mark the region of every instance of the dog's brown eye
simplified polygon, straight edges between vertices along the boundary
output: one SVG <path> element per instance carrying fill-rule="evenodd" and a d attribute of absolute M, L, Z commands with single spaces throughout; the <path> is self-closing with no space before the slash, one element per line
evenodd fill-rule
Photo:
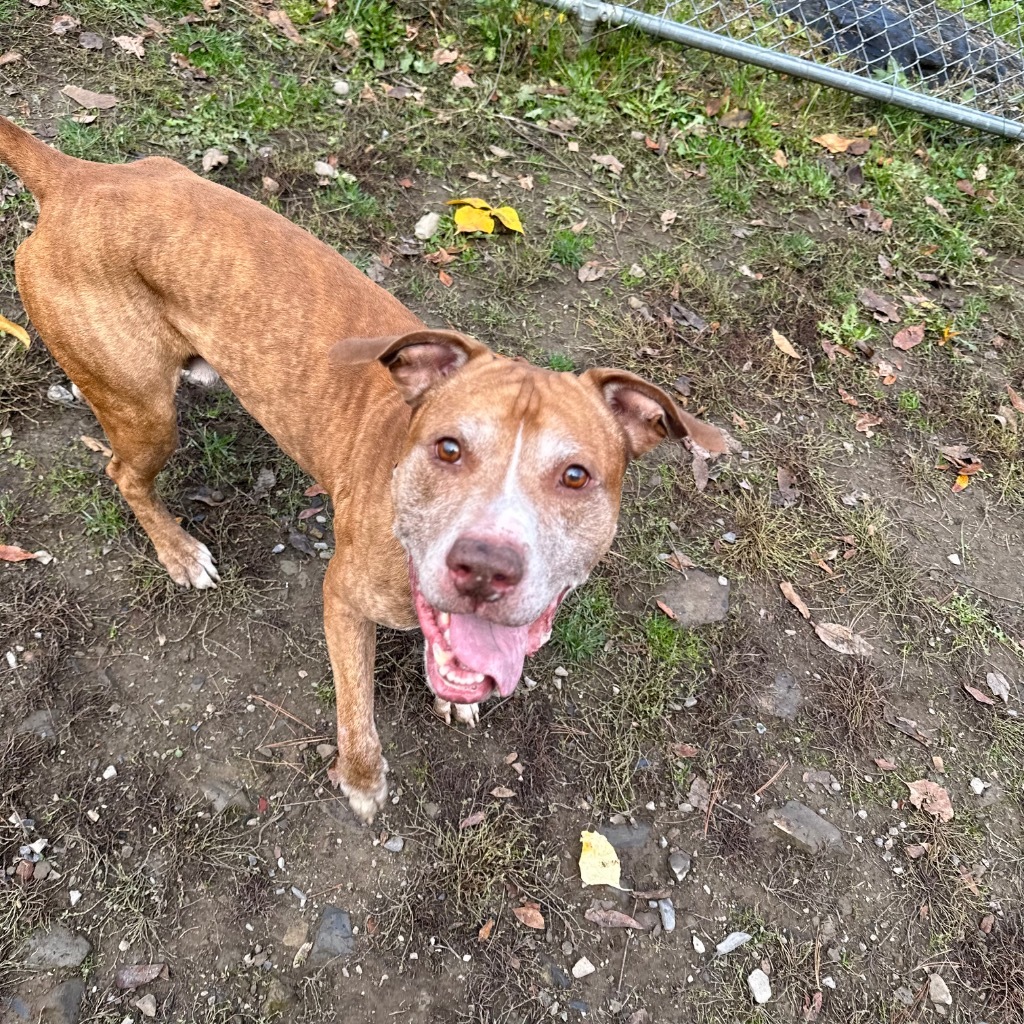
<path fill-rule="evenodd" d="M 447 463 L 457 463 L 461 457 L 461 448 L 458 442 L 451 438 L 442 438 L 436 444 L 435 448 L 438 458 Z"/>
<path fill-rule="evenodd" d="M 589 473 L 582 467 L 578 465 L 571 465 L 563 472 L 562 479 L 562 483 L 567 487 L 574 489 L 579 489 L 586 485 L 590 478 Z"/>

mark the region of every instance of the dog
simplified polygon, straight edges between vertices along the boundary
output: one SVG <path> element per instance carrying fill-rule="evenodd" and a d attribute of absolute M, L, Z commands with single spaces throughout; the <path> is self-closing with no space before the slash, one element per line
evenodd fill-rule
<path fill-rule="evenodd" d="M 432 328 L 324 243 L 264 206 L 162 157 L 114 166 L 70 158 L 0 117 L 0 160 L 12 168 L 39 203 L 37 226 L 16 252 L 16 281 L 26 310 L 45 345 L 92 408 L 113 452 L 106 469 L 152 542 L 157 556 L 176 584 L 204 589 L 220 579 L 211 552 L 176 522 L 154 488 L 154 479 L 178 445 L 175 393 L 184 367 L 208 380 L 214 371 L 291 458 L 326 490 L 334 505 L 335 553 L 327 566 L 323 588 L 326 639 L 336 687 L 337 756 L 328 773 L 360 819 L 370 822 L 387 797 L 386 770 L 373 712 L 375 624 L 424 632 L 426 677 L 439 716 L 474 725 L 482 701 L 514 692 L 526 659 L 548 640 L 560 602 L 583 582 L 613 542 L 626 464 L 666 439 L 691 439 L 709 452 L 725 451 L 722 433 L 679 407 L 663 390 L 626 371 L 596 367 L 577 376 L 502 357 L 464 333 Z"/>

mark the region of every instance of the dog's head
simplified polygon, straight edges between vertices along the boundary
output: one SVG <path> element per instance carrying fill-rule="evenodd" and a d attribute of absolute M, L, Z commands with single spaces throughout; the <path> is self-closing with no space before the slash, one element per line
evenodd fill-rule
<path fill-rule="evenodd" d="M 414 601 L 426 641 L 427 680 L 437 696 L 454 703 L 477 703 L 495 692 L 510 695 L 521 676 L 524 659 L 547 641 L 558 606 L 568 592 L 581 584 L 612 543 L 619 509 L 621 486 L 627 463 L 665 440 L 690 436 L 708 451 L 725 451 L 721 433 L 681 410 L 664 391 L 627 372 L 594 368 L 579 376 L 551 371 L 499 356 L 473 339 L 454 332 L 424 328 L 398 337 L 342 341 L 331 353 L 336 362 L 380 361 L 413 411 L 404 451 L 393 475 L 394 531 L 408 554 Z"/>

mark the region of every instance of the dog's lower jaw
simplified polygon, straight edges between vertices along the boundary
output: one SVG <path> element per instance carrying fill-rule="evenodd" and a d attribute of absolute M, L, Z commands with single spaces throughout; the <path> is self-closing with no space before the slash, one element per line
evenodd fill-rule
<path fill-rule="evenodd" d="M 356 784 L 346 780 L 346 773 L 341 763 L 341 755 L 339 751 L 334 763 L 328 770 L 328 778 L 343 794 L 348 799 L 351 809 L 358 819 L 366 824 L 372 823 L 377 812 L 383 809 L 386 802 L 388 790 L 386 778 L 388 767 L 387 761 L 382 757 L 379 778 L 373 781 Z"/>
<path fill-rule="evenodd" d="M 457 722 L 462 724 L 469 728 L 475 728 L 480 722 L 479 704 L 456 704 L 435 696 L 433 708 L 433 713 L 448 725 L 452 725 L 452 711 Z"/>

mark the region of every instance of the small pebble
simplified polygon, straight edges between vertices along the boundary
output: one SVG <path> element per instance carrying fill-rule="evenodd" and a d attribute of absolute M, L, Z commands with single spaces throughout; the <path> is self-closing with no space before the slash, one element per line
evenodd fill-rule
<path fill-rule="evenodd" d="M 676 851 L 669 856 L 669 866 L 674 876 L 678 882 L 682 882 L 690 871 L 692 862 L 690 856 L 682 851 Z"/>
<path fill-rule="evenodd" d="M 117 771 L 115 765 L 110 765 L 103 771 L 102 778 L 109 781 L 117 776 Z"/>
<path fill-rule="evenodd" d="M 666 898 L 657 901 L 657 908 L 659 912 L 663 929 L 667 933 L 674 932 L 676 925 L 676 913 L 671 899 Z"/>
<path fill-rule="evenodd" d="M 383 848 L 393 853 L 398 853 L 402 851 L 404 847 L 404 838 L 398 835 L 389 837 L 383 844 Z"/>
<path fill-rule="evenodd" d="M 769 978 L 762 969 L 758 968 L 753 971 L 747 978 L 748 986 L 754 999 L 757 1004 L 762 1005 L 769 1001 L 772 993 Z"/>
<path fill-rule="evenodd" d="M 347 96 L 350 91 L 350 85 L 347 81 L 341 80 L 335 80 L 332 85 L 332 91 L 337 95 L 341 97 Z"/>
<path fill-rule="evenodd" d="M 973 777 L 970 783 L 970 788 L 975 795 L 981 796 L 984 792 L 991 784 L 985 782 L 979 778 Z"/>
<path fill-rule="evenodd" d="M 583 978 L 595 972 L 596 968 L 588 958 L 582 956 L 574 965 L 571 970 L 573 977 L 578 980 Z"/>
<path fill-rule="evenodd" d="M 702 940 L 695 934 L 692 937 L 692 944 L 696 953 L 700 954 L 704 954 L 706 950 L 706 947 Z"/>

